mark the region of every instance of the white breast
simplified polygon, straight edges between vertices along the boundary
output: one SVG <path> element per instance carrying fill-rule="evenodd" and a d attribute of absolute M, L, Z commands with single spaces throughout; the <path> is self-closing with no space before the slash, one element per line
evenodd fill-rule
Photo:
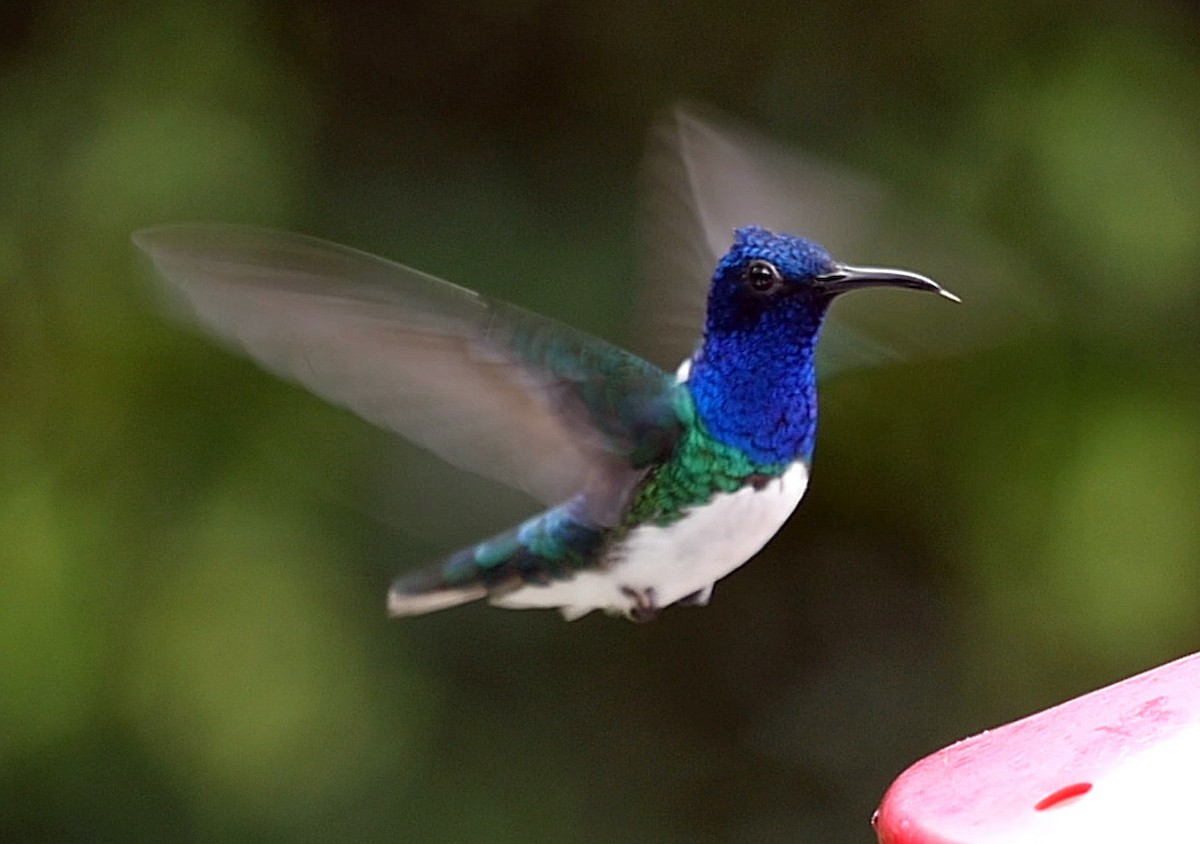
<path fill-rule="evenodd" d="M 808 479 L 808 468 L 799 461 L 760 490 L 745 488 L 733 493 L 719 493 L 712 501 L 685 514 L 681 519 L 665 527 L 643 525 L 631 531 L 609 554 L 609 563 L 601 569 L 577 573 L 573 578 L 543 586 L 526 586 L 493 600 L 498 605 L 511 608 L 560 607 L 567 619 L 575 619 L 595 609 L 626 613 L 635 603 L 626 590 L 640 591 L 652 590 L 655 603 L 661 608 L 712 585 L 756 554 L 787 520 L 804 494 Z"/>

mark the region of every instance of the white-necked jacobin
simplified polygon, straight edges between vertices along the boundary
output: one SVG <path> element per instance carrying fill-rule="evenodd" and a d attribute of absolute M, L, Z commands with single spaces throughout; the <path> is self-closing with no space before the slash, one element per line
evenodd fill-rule
<path fill-rule="evenodd" d="M 907 271 L 848 267 L 808 239 L 751 225 L 732 231 L 732 242 L 711 273 L 701 340 L 674 374 L 638 356 L 559 323 L 366 253 L 298 235 L 234 226 L 187 225 L 145 229 L 133 237 L 171 288 L 201 321 L 269 368 L 432 451 L 448 461 L 530 492 L 552 507 L 522 524 L 393 583 L 387 601 L 393 616 L 420 614 L 484 597 L 503 608 L 556 607 L 570 620 L 597 609 L 643 621 L 672 604 L 707 605 L 714 584 L 757 553 L 791 515 L 806 489 L 816 433 L 816 347 L 826 313 L 836 296 L 865 287 L 892 286 L 953 296 L 930 279 Z"/>

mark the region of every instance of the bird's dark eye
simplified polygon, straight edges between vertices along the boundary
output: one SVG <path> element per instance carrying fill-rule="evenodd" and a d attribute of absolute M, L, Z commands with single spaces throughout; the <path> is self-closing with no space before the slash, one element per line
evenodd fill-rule
<path fill-rule="evenodd" d="M 774 265 L 767 261 L 761 260 L 754 260 L 748 266 L 745 272 L 745 279 L 748 286 L 756 293 L 768 293 L 777 287 L 782 281 L 779 271 Z"/>

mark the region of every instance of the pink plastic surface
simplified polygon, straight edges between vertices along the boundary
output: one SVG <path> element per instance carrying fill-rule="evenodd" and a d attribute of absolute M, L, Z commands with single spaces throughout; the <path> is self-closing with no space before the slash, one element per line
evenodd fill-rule
<path fill-rule="evenodd" d="M 874 821 L 880 844 L 1030 844 L 1034 842 L 1200 842 L 1200 826 L 1195 822 L 1200 806 L 1200 654 L 1194 654 L 1006 725 L 958 742 L 914 764 L 895 781 L 886 794 Z"/>

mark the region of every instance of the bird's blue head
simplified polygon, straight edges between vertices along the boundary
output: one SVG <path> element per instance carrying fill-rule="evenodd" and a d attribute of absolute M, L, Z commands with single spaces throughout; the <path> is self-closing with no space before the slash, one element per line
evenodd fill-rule
<path fill-rule="evenodd" d="M 852 267 L 835 262 L 822 246 L 806 239 L 788 234 L 776 234 L 754 226 L 736 229 L 732 246 L 717 265 L 709 294 L 706 334 L 752 330 L 763 320 L 784 323 L 776 315 L 794 318 L 793 325 L 802 332 L 806 330 L 815 335 L 825 312 L 835 296 L 852 290 L 874 286 L 902 287 L 939 293 L 952 299 L 958 300 L 930 279 L 908 271 Z"/>
<path fill-rule="evenodd" d="M 948 294 L 932 280 L 906 271 L 858 268 L 836 263 L 822 246 L 797 236 L 773 233 L 757 226 L 737 229 L 732 246 L 716 267 L 709 292 L 704 341 L 692 364 L 688 384 L 699 415 L 711 433 L 725 443 L 739 447 L 755 461 L 765 464 L 784 464 L 811 457 L 816 431 L 815 349 L 823 320 L 831 301 L 842 293 L 867 286 L 897 286 Z"/>
<path fill-rule="evenodd" d="M 765 320 L 770 321 L 774 311 L 787 311 L 794 326 L 816 332 L 829 301 L 815 280 L 835 271 L 837 266 L 826 250 L 816 243 L 790 235 L 778 235 L 758 227 L 747 227 L 736 230 L 733 245 L 717 265 L 709 292 L 706 334 L 722 334 L 752 332 Z"/>

